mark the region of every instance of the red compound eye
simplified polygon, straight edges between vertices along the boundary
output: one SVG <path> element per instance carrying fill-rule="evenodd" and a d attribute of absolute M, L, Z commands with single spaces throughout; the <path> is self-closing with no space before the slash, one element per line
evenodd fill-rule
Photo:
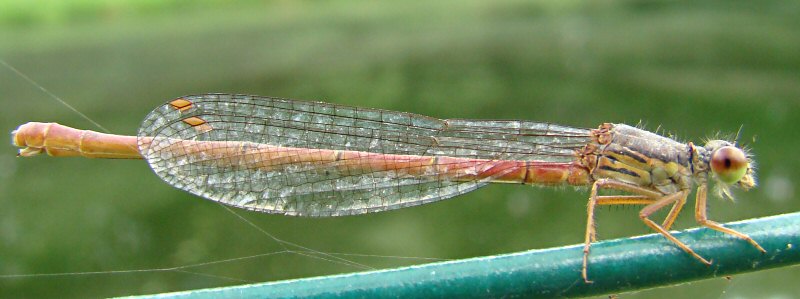
<path fill-rule="evenodd" d="M 746 173 L 748 166 L 748 161 L 744 153 L 741 149 L 731 146 L 725 146 L 716 150 L 712 155 L 710 163 L 712 171 L 724 182 L 728 184 L 734 184 L 743 178 Z"/>

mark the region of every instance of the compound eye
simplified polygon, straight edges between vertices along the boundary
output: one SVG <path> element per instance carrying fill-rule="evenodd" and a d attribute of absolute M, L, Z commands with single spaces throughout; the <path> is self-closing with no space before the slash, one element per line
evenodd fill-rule
<path fill-rule="evenodd" d="M 710 164 L 712 170 L 720 179 L 722 181 L 728 184 L 733 184 L 739 181 L 745 176 L 748 166 L 748 161 L 744 153 L 741 149 L 731 146 L 725 146 L 716 150 L 712 155 Z"/>

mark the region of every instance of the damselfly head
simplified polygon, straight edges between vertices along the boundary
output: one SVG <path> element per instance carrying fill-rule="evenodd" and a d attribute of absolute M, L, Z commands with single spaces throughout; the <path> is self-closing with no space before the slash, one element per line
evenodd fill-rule
<path fill-rule="evenodd" d="M 744 150 L 727 141 L 719 140 L 711 140 L 707 142 L 705 148 L 710 154 L 710 158 L 707 162 L 719 187 L 721 194 L 732 199 L 729 186 L 737 186 L 745 190 L 755 187 L 756 184 L 754 170 L 754 163 L 748 153 Z"/>

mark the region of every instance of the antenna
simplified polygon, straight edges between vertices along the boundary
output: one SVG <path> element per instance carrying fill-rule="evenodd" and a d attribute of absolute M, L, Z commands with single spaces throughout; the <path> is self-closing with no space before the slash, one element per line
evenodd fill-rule
<path fill-rule="evenodd" d="M 733 142 L 735 146 L 739 147 L 739 138 L 741 137 L 741 133 L 743 130 L 743 123 L 738 130 L 735 137 Z"/>

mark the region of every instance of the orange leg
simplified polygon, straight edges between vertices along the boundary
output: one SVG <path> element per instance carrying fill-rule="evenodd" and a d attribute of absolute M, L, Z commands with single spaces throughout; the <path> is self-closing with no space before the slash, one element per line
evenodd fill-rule
<path fill-rule="evenodd" d="M 596 235 L 594 223 L 594 209 L 596 205 L 597 201 L 597 197 L 598 188 L 602 186 L 602 185 L 605 180 L 597 180 L 592 186 L 589 199 L 587 206 L 587 224 L 585 234 L 585 241 L 583 251 L 582 274 L 583 279 L 587 283 L 593 283 L 588 278 L 587 271 L 588 257 L 590 250 L 591 243 L 595 238 Z"/>
<path fill-rule="evenodd" d="M 679 247 L 700 261 L 710 266 L 711 262 L 703 258 L 682 242 L 676 238 L 664 228 L 648 218 L 653 213 L 668 205 L 682 201 L 685 201 L 689 193 L 689 190 L 683 190 L 679 192 L 667 195 L 657 200 L 640 211 L 639 216 L 645 224 L 654 230 L 660 233 Z M 669 217 L 666 222 L 671 223 Z M 676 210 L 674 206 L 672 210 Z"/>
<path fill-rule="evenodd" d="M 635 195 L 629 196 L 622 195 L 618 196 L 598 196 L 596 203 L 598 205 L 648 205 L 656 201 L 654 199 L 646 196 Z"/>
<path fill-rule="evenodd" d="M 762 252 L 766 253 L 766 250 L 761 247 L 757 242 L 747 235 L 731 229 L 723 227 L 722 224 L 707 219 L 707 188 L 706 184 L 702 184 L 697 189 L 695 213 L 695 217 L 698 223 L 703 226 L 728 234 L 732 235 L 747 241 Z"/>
<path fill-rule="evenodd" d="M 587 284 L 593 282 L 588 279 L 587 266 L 591 243 L 596 241 L 596 230 L 594 222 L 594 211 L 596 205 L 636 204 L 651 204 L 655 202 L 655 199 L 662 196 L 660 193 L 633 185 L 616 181 L 606 179 L 602 179 L 595 182 L 592 186 L 589 201 L 587 207 L 587 223 L 585 237 L 585 242 L 583 252 L 582 277 Z M 632 193 L 640 195 L 597 196 L 600 188 L 613 189 Z"/>
<path fill-rule="evenodd" d="M 666 217 L 662 225 L 663 229 L 668 231 L 674 222 L 681 211 L 686 202 L 686 198 L 688 197 L 688 191 L 686 196 L 680 197 L 675 203 L 670 211 Z"/>

